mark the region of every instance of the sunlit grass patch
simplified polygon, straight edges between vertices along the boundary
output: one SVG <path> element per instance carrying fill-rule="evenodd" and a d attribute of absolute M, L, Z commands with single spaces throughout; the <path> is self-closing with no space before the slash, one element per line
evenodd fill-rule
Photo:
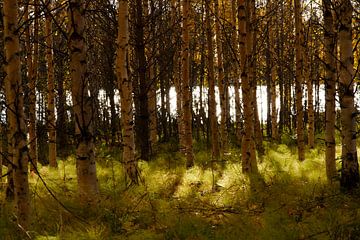
<path fill-rule="evenodd" d="M 100 188 L 100 190 L 103 194 L 108 195 L 112 195 L 118 193 L 120 193 L 126 188 L 124 170 L 123 165 L 119 162 L 112 159 L 108 159 L 106 163 L 97 165 L 97 175 Z"/>
<path fill-rule="evenodd" d="M 59 237 L 61 239 L 69 239 L 90 240 L 102 240 L 109 239 L 109 233 L 107 229 L 103 224 L 104 223 L 97 222 L 93 222 L 79 228 L 79 226 L 74 226 L 73 228 L 69 226 L 65 229 L 64 230 L 66 231 L 62 231 Z"/>
<path fill-rule="evenodd" d="M 39 236 L 35 237 L 35 240 L 59 240 L 61 239 L 57 236 Z"/>
<path fill-rule="evenodd" d="M 224 169 L 221 177 L 216 183 L 220 190 L 214 197 L 212 202 L 217 206 L 227 206 L 233 204 L 237 204 L 240 199 L 244 200 L 248 196 L 249 186 L 249 180 L 246 176 L 241 173 L 241 163 L 231 163 L 226 165 L 225 169 Z"/>
<path fill-rule="evenodd" d="M 150 172 L 146 171 L 143 171 L 143 176 L 145 180 L 145 184 L 147 191 L 151 192 L 152 193 L 158 193 L 162 195 L 162 197 L 172 197 L 172 192 L 173 194 L 176 190 L 181 181 L 181 178 L 183 173 L 183 169 L 178 169 L 170 170 L 159 168 L 158 169 L 154 169 Z"/>
<path fill-rule="evenodd" d="M 267 154 L 264 158 L 263 162 L 259 166 L 259 171 L 263 176 L 266 182 L 270 183 L 279 179 L 282 181 L 289 181 L 290 176 L 300 176 L 300 163 L 296 160 L 296 156 L 292 155 L 291 150 L 285 145 L 281 144 L 274 148 L 276 149 L 271 148 L 267 149 Z"/>
<path fill-rule="evenodd" d="M 319 151 L 319 149 L 310 149 L 310 150 L 306 152 L 305 159 L 300 165 L 300 170 L 301 176 L 305 178 L 310 181 L 319 182 L 317 183 L 323 184 L 327 182 L 326 176 L 325 155 L 323 152 Z"/>
<path fill-rule="evenodd" d="M 202 184 L 201 179 L 201 175 L 203 174 L 203 170 L 200 167 L 196 166 L 194 167 L 189 169 L 185 171 L 182 178 L 181 185 L 179 186 L 174 194 L 174 196 L 178 198 L 182 197 L 186 197 L 190 195 L 195 195 L 198 190 Z"/>
<path fill-rule="evenodd" d="M 216 183 L 218 176 L 218 172 L 213 171 L 210 169 L 203 169 L 199 166 L 194 166 L 184 172 L 181 183 L 174 194 L 174 197 L 179 198 L 186 198 L 190 196 L 205 195 L 211 192 L 213 187 Z"/>

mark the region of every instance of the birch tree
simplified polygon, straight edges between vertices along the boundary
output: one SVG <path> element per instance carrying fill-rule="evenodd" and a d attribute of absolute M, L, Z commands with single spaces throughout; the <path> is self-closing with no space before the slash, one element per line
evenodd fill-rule
<path fill-rule="evenodd" d="M 70 75 L 72 83 L 72 96 L 74 116 L 75 126 L 75 136 L 77 148 L 76 151 L 76 164 L 78 183 L 78 188 L 81 199 L 86 202 L 92 202 L 99 192 L 96 171 L 95 153 L 94 144 L 93 125 L 92 127 L 93 115 L 92 99 L 89 93 L 89 80 L 87 76 L 86 47 L 84 33 L 85 35 L 85 11 L 84 7 L 85 1 L 81 0 L 69 0 L 69 11 L 68 15 L 70 22 L 69 47 L 70 55 Z"/>
<path fill-rule="evenodd" d="M 128 9 L 128 0 L 120 0 L 118 10 L 118 32 L 117 67 L 117 75 L 120 94 L 121 116 L 121 120 L 123 132 L 123 153 L 122 153 L 124 168 L 127 175 L 131 183 L 138 184 L 139 177 L 139 173 L 135 156 L 135 151 L 133 111 L 133 100 L 132 96 L 133 88 L 131 80 L 128 77 L 126 56 L 127 55 L 129 36 L 128 20 L 129 16 Z"/>
<path fill-rule="evenodd" d="M 5 89 L 9 127 L 9 138 L 10 144 L 9 149 L 12 166 L 12 171 L 14 182 L 15 204 L 16 215 L 18 223 L 25 229 L 28 227 L 30 214 L 30 207 L 28 175 L 28 153 L 25 121 L 24 114 L 24 106 L 21 71 L 20 52 L 20 46 L 18 26 L 18 4 L 17 0 L 4 0 L 3 5 L 4 35 L 5 61 L 5 71 L 6 75 L 5 80 Z"/>
<path fill-rule="evenodd" d="M 303 83 L 303 51 L 302 47 L 303 33 L 303 29 L 301 11 L 301 0 L 295 0 L 295 45 L 296 57 L 295 55 L 296 61 L 296 80 L 295 84 L 296 100 L 296 123 L 297 135 L 298 157 L 299 161 L 305 161 L 305 142 L 304 137 L 303 116 L 304 116 L 303 109 L 302 97 L 303 93 L 302 87 Z"/>
<path fill-rule="evenodd" d="M 325 151 L 326 173 L 328 181 L 333 181 L 335 176 L 337 175 L 335 157 L 335 120 L 336 116 L 335 109 L 336 80 L 336 58 L 335 60 L 336 52 L 335 48 L 336 46 L 336 42 L 332 4 L 331 0 L 323 0 L 322 3 L 323 7 L 324 35 L 324 60 L 325 68 L 324 66 L 325 74 L 324 72 L 325 86 L 325 144 L 326 148 Z"/>
<path fill-rule="evenodd" d="M 350 190 L 359 186 L 359 169 L 356 145 L 356 110 L 354 104 L 354 70 L 353 68 L 354 60 L 352 44 L 352 18 L 353 8 L 350 0 L 340 0 L 338 9 L 339 33 L 340 66 L 339 78 L 339 93 L 341 112 L 341 127 L 342 147 L 342 151 L 341 155 L 342 161 L 341 178 L 340 183 L 343 188 Z"/>
<path fill-rule="evenodd" d="M 47 100 L 47 126 L 49 138 L 49 162 L 51 167 L 57 167 L 56 154 L 57 154 L 56 147 L 56 130 L 55 107 L 55 93 L 54 72 L 54 68 L 53 45 L 52 20 L 51 11 L 52 1 L 48 0 L 46 3 L 46 20 L 45 25 L 46 47 L 46 51 L 47 73 L 48 89 Z"/>
<path fill-rule="evenodd" d="M 213 21 L 211 10 L 211 0 L 210 2 L 205 3 L 206 7 L 206 20 L 207 48 L 207 78 L 209 87 L 208 91 L 209 99 L 209 103 L 208 114 L 210 122 L 211 139 L 212 155 L 213 160 L 218 160 L 220 155 L 218 137 L 218 126 L 216 112 L 215 86 L 214 65 L 214 60 L 213 37 L 213 33 L 212 29 Z"/>
<path fill-rule="evenodd" d="M 244 135 L 242 143 L 242 171 L 245 173 L 252 173 L 257 174 L 258 172 L 256 157 L 254 137 L 254 109 L 253 94 L 250 81 L 249 71 L 249 67 L 251 62 L 253 58 L 252 54 L 253 46 L 253 36 L 251 28 L 251 17 L 252 19 L 251 10 L 251 6 L 254 0 L 240 0 L 239 5 L 240 11 L 239 16 L 240 14 L 240 43 L 239 47 L 241 62 L 243 66 L 241 70 L 242 92 L 243 99 L 244 119 Z"/>
<path fill-rule="evenodd" d="M 182 58 L 181 62 L 182 82 L 182 115 L 181 113 L 183 124 L 183 136 L 184 152 L 186 159 L 186 166 L 189 168 L 194 165 L 194 159 L 192 145 L 192 121 L 191 106 L 192 108 L 191 99 L 190 74 L 190 61 L 189 50 L 190 41 L 189 30 L 191 23 L 189 19 L 190 0 L 182 0 L 182 34 L 182 52 L 181 50 Z"/>

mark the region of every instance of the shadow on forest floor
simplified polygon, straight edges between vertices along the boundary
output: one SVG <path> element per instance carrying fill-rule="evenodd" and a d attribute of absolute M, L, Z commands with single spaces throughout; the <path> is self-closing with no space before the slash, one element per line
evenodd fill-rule
<path fill-rule="evenodd" d="M 65 161 L 60 161 L 58 170 L 52 170 L 47 167 L 41 167 L 40 172 L 49 188 L 66 208 L 65 209 L 51 196 L 38 177 L 32 176 L 30 180 L 31 184 L 33 205 L 33 223 L 29 232 L 33 239 L 360 239 L 360 192 L 355 192 L 351 195 L 341 193 L 337 185 L 330 186 L 326 184 L 323 154 L 315 150 L 308 151 L 304 162 L 298 162 L 294 153 L 286 145 L 275 145 L 268 148 L 263 160 L 258 166 L 262 179 L 260 184 L 250 184 L 250 179 L 242 174 L 239 152 L 233 149 L 226 157 L 224 167 L 213 171 L 209 165 L 209 151 L 199 149 L 196 153 L 196 167 L 186 170 L 184 166 L 184 160 L 179 153 L 163 149 L 152 162 L 140 162 L 139 166 L 145 181 L 143 185 L 127 188 L 124 183 L 124 177 L 120 160 L 109 154 L 100 152 L 98 162 L 98 175 L 101 192 L 101 196 L 96 206 L 88 207 L 81 206 L 77 199 L 75 161 L 71 157 Z M 0 239 L 20 239 L 19 230 L 13 222 L 14 217 L 10 205 L 1 201 L 0 224 Z"/>

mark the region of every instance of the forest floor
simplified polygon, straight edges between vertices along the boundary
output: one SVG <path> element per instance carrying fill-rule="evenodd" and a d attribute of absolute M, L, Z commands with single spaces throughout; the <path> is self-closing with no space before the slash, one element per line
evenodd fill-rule
<path fill-rule="evenodd" d="M 360 239 L 360 191 L 347 194 L 340 191 L 337 182 L 330 187 L 326 181 L 324 161 L 324 153 L 319 149 L 307 150 L 305 162 L 297 162 L 295 148 L 284 145 L 266 145 L 266 155 L 260 160 L 259 170 L 263 180 L 250 182 L 249 178 L 241 173 L 240 150 L 233 149 L 225 156 L 223 164 L 212 169 L 210 153 L 203 144 L 194 143 L 196 166 L 186 171 L 184 160 L 174 144 L 166 144 L 158 146 L 156 158 L 149 162 L 139 162 L 143 183 L 139 186 L 126 186 L 119 152 L 99 146 L 97 160 L 97 170 L 100 189 L 100 197 L 94 206 L 81 206 L 76 191 L 77 187 L 75 161 L 73 156 L 60 160 L 58 169 L 51 169 L 46 166 L 39 168 L 41 178 L 35 175 L 30 176 L 32 205 L 32 224 L 27 235 L 14 224 L 16 217 L 10 204 L 5 202 L 2 189 L 0 204 L 0 239 L 76 239 L 196 239 Z"/>

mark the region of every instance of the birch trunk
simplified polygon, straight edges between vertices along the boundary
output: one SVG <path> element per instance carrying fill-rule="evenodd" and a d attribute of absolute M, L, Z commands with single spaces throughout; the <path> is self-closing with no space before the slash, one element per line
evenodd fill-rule
<path fill-rule="evenodd" d="M 77 147 L 76 152 L 76 163 L 78 183 L 78 188 L 81 200 L 85 202 L 93 202 L 97 196 L 99 191 L 96 173 L 95 151 L 94 147 L 93 122 L 93 108 L 92 99 L 89 95 L 89 80 L 87 76 L 86 47 L 84 33 L 85 35 L 85 11 L 84 7 L 85 1 L 81 0 L 69 0 L 69 16 L 71 27 L 69 38 L 70 62 L 70 74 L 72 82 L 72 96 L 75 126 L 75 135 Z"/>
<path fill-rule="evenodd" d="M 129 37 L 128 20 L 129 15 L 128 12 L 128 0 L 119 0 L 118 19 L 118 32 L 117 67 L 117 72 L 120 95 L 121 115 L 121 119 L 123 132 L 123 161 L 126 174 L 129 179 L 131 184 L 138 184 L 139 178 L 139 173 L 135 156 L 135 148 L 133 120 L 133 100 L 132 96 L 133 88 L 131 80 L 128 77 L 126 56 L 127 54 Z"/>
<path fill-rule="evenodd" d="M 242 171 L 245 173 L 250 173 L 257 174 L 258 172 L 255 149 L 254 134 L 254 107 L 253 95 L 250 81 L 251 77 L 249 75 L 249 67 L 253 58 L 252 54 L 253 44 L 253 38 L 251 22 L 252 17 L 251 14 L 251 6 L 254 0 L 240 0 L 240 4 L 239 7 L 241 12 L 240 19 L 241 23 L 240 28 L 240 51 L 241 63 L 243 63 L 243 68 L 241 69 L 242 91 L 243 100 L 244 118 L 244 135 L 242 145 Z"/>
<path fill-rule="evenodd" d="M 255 26 L 257 21 L 256 16 L 256 12 L 255 1 L 251 1 L 251 5 L 249 6 L 250 16 L 251 16 L 250 21 L 248 21 L 251 36 L 252 40 L 251 45 L 252 43 L 251 55 L 252 55 L 249 66 L 249 80 L 253 96 L 252 100 L 254 116 L 254 132 L 256 149 L 259 156 L 261 157 L 264 155 L 265 151 L 263 144 L 263 136 L 259 116 L 257 104 L 257 92 L 256 94 L 257 88 L 257 30 Z"/>
<path fill-rule="evenodd" d="M 30 167 L 31 171 L 35 171 L 34 168 L 36 168 L 38 160 L 37 142 L 36 125 L 36 84 L 38 77 L 38 73 L 39 51 L 39 0 L 33 0 L 34 6 L 35 17 L 34 24 L 34 46 L 33 44 L 34 49 L 32 66 L 29 73 L 29 90 L 30 88 L 29 97 L 29 151 L 30 163 L 31 161 Z"/>
<path fill-rule="evenodd" d="M 146 161 L 150 160 L 150 152 L 149 119 L 149 109 L 148 92 L 149 82 L 146 75 L 147 64 L 146 60 L 145 49 L 144 30 L 143 7 L 143 0 L 137 0 L 133 1 L 134 7 L 134 14 L 133 19 L 134 23 L 135 53 L 137 66 L 136 67 L 136 77 L 138 80 L 138 94 L 135 96 L 139 99 L 135 103 L 139 104 L 138 109 L 140 111 L 135 111 L 135 126 L 137 142 L 139 143 L 139 148 L 140 158 Z"/>
<path fill-rule="evenodd" d="M 314 105 L 313 96 L 314 98 L 313 89 L 313 82 L 311 57 L 311 53 L 309 49 L 307 49 L 311 47 L 309 46 L 308 46 L 305 54 L 304 56 L 305 60 L 304 65 L 304 74 L 306 74 L 307 94 L 308 92 L 307 100 L 308 104 L 307 109 L 308 113 L 308 145 L 311 150 L 315 147 L 315 135 L 314 114 Z M 308 41 L 310 44 L 310 37 L 308 37 Z"/>
<path fill-rule="evenodd" d="M 46 38 L 46 50 L 47 72 L 48 84 L 47 107 L 47 126 L 49 138 L 49 161 L 50 167 L 57 168 L 56 153 L 57 153 L 56 148 L 56 130 L 55 107 L 55 95 L 54 72 L 54 63 L 53 50 L 52 23 L 52 19 L 50 11 L 51 11 L 52 1 L 48 0 L 46 4 L 47 8 L 46 13 L 45 34 Z"/>
<path fill-rule="evenodd" d="M 176 94 L 176 101 L 177 117 L 176 115 L 177 122 L 177 126 L 180 150 L 181 151 L 185 150 L 184 145 L 184 132 L 183 134 L 184 127 L 182 119 L 182 84 L 180 74 L 180 60 L 179 62 L 180 56 L 179 51 L 177 51 L 178 41 L 176 31 L 175 31 L 172 38 L 173 44 L 175 48 L 173 59 L 173 72 L 174 82 Z M 172 23 L 175 27 L 176 26 L 177 18 L 176 18 L 178 11 L 177 5 L 180 3 L 176 0 L 172 0 L 171 3 L 171 17 Z"/>
<path fill-rule="evenodd" d="M 157 109 L 156 90 L 156 86 L 157 82 L 155 76 L 156 70 L 155 66 L 155 62 L 151 55 L 153 51 L 157 46 L 156 42 L 154 42 L 146 49 L 146 53 L 148 61 L 147 71 L 150 87 L 149 85 L 148 99 L 149 103 L 148 108 L 149 106 L 149 134 L 150 140 L 151 154 L 153 153 L 155 144 L 157 143 L 157 134 L 158 136 L 157 129 Z M 154 38 L 154 23 L 151 21 L 147 27 L 148 37 L 150 39 Z M 145 18 L 149 19 L 149 6 L 148 1 L 144 1 L 144 6 Z M 153 9 L 151 9 L 151 13 L 153 14 Z"/>
<path fill-rule="evenodd" d="M 273 24 L 275 24 L 275 13 L 272 13 L 270 17 L 270 21 L 271 25 L 269 27 L 269 38 L 270 60 L 270 64 L 271 68 L 270 73 L 271 78 L 270 85 L 270 92 L 271 98 L 270 96 L 271 104 L 271 135 L 273 140 L 278 140 L 279 138 L 278 134 L 277 119 L 276 97 L 277 96 L 276 85 L 276 74 L 277 70 L 275 62 L 275 43 L 276 41 L 274 37 Z M 270 12 L 275 11 L 274 3 L 269 0 L 268 3 L 270 8 Z"/>
<path fill-rule="evenodd" d="M 336 153 L 335 148 L 336 144 L 335 139 L 335 121 L 336 117 L 335 106 L 336 84 L 336 58 L 335 60 L 336 52 L 335 48 L 336 46 L 336 41 L 334 25 L 334 21 L 332 11 L 332 4 L 331 0 L 322 0 L 323 7 L 324 25 L 324 60 L 325 66 L 324 68 L 325 72 L 324 74 L 325 86 L 325 143 L 326 147 L 325 154 L 326 172 L 327 178 L 330 183 L 336 178 L 337 174 L 335 156 Z"/>
<path fill-rule="evenodd" d="M 227 150 L 228 146 L 227 121 L 227 117 L 228 113 L 227 108 L 227 95 L 226 93 L 227 89 L 225 81 L 226 81 L 224 74 L 223 57 L 222 36 L 222 32 L 220 28 L 220 23 L 219 4 L 219 0 L 215 0 L 215 4 L 214 7 L 216 19 L 215 22 L 215 30 L 216 42 L 217 56 L 218 78 L 218 86 L 220 98 L 221 117 L 220 128 L 220 135 L 221 157 Z M 216 113 L 216 108 L 215 111 Z"/>
<path fill-rule="evenodd" d="M 240 86 L 241 72 L 243 68 L 241 57 L 240 47 L 244 46 L 243 38 L 241 38 L 240 33 L 241 23 L 242 25 L 244 16 L 240 15 L 244 13 L 240 6 L 241 2 L 240 0 L 236 0 L 238 1 L 236 2 L 237 8 L 236 13 L 234 11 L 233 15 L 234 15 L 232 20 L 234 28 L 236 28 L 236 18 L 238 20 L 236 37 L 234 42 L 238 42 L 239 44 L 239 49 L 237 46 L 235 49 L 236 54 L 238 61 L 238 66 L 234 68 L 236 69 L 234 82 L 235 100 L 235 129 L 236 143 L 241 146 L 243 126 L 241 114 L 242 115 L 241 107 L 240 94 Z M 235 46 L 237 45 L 236 43 Z"/>
<path fill-rule="evenodd" d="M 186 159 L 186 167 L 189 168 L 194 165 L 194 159 L 192 145 L 192 115 L 191 110 L 192 104 L 191 97 L 190 74 L 190 58 L 189 54 L 190 40 L 189 32 L 191 24 L 189 20 L 189 16 L 190 0 L 182 0 L 182 14 L 183 18 L 182 27 L 182 59 L 181 63 L 182 81 L 182 113 L 183 135 L 184 152 Z"/>
<path fill-rule="evenodd" d="M 210 122 L 211 141 L 212 153 L 212 159 L 217 161 L 220 155 L 218 137 L 218 126 L 216 112 L 215 86 L 214 67 L 214 61 L 213 42 L 212 37 L 213 39 L 213 30 L 212 32 L 213 19 L 211 16 L 211 3 L 207 1 L 206 6 L 206 25 L 207 33 L 206 31 L 207 37 L 207 74 L 208 72 L 207 78 L 209 87 L 208 92 L 209 103 L 208 114 Z"/>
<path fill-rule="evenodd" d="M 30 214 L 30 199 L 28 179 L 28 153 L 25 122 L 23 97 L 21 72 L 20 51 L 20 45 L 18 31 L 18 2 L 15 0 L 4 0 L 3 5 L 4 35 L 5 61 L 4 65 L 6 74 L 5 83 L 5 89 L 6 101 L 8 109 L 7 110 L 9 125 L 9 137 L 10 145 L 9 147 L 10 157 L 13 167 L 12 172 L 14 181 L 15 205 L 16 216 L 18 224 L 25 229 L 28 227 Z"/>
<path fill-rule="evenodd" d="M 353 9 L 350 0 L 341 0 L 339 8 L 339 38 L 340 60 L 339 99 L 340 97 L 341 117 L 342 154 L 341 152 L 342 162 L 341 176 L 340 185 L 345 189 L 350 190 L 359 186 L 359 169 L 356 145 L 356 110 L 354 106 L 354 72 L 353 67 L 354 61 L 352 43 L 352 15 Z"/>
<path fill-rule="evenodd" d="M 296 121 L 297 137 L 298 153 L 298 157 L 299 161 L 305 161 L 305 146 L 303 120 L 304 115 L 303 110 L 302 98 L 303 92 L 302 88 L 303 82 L 303 54 L 302 43 L 303 31 L 300 0 L 295 0 L 295 31 L 296 37 L 295 35 L 296 65 L 296 82 L 295 86 L 296 96 Z"/>

